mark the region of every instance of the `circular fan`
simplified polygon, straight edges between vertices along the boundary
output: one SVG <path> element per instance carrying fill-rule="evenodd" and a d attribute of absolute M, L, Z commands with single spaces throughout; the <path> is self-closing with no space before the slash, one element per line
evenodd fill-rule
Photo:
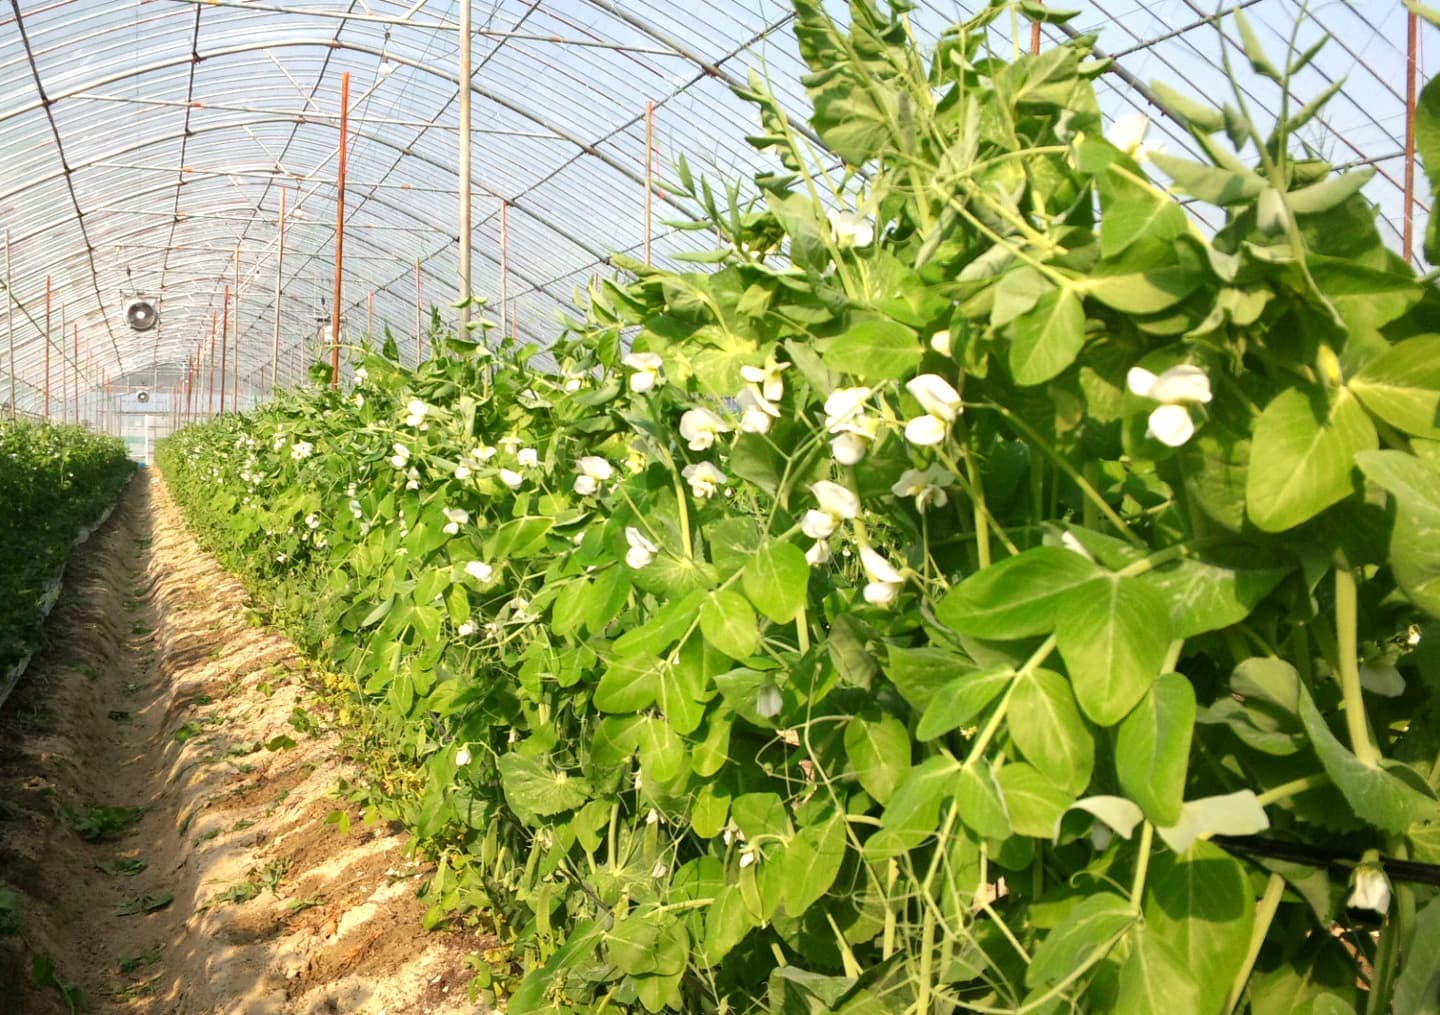
<path fill-rule="evenodd" d="M 143 332 L 153 329 L 158 321 L 158 311 L 154 303 L 144 298 L 137 298 L 127 302 L 125 306 L 125 319 L 128 326 L 134 331 Z"/>
<path fill-rule="evenodd" d="M 136 393 L 136 401 L 140 403 L 147 403 L 150 399 L 150 395 L 148 391 L 142 390 Z M 136 329 L 140 331 L 144 329 Z"/>

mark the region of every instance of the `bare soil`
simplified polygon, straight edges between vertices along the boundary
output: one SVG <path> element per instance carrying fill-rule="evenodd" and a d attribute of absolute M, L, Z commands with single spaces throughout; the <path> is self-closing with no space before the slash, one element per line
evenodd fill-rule
<path fill-rule="evenodd" d="M 106 526 L 81 547 L 67 569 L 66 591 L 47 625 L 45 646 L 0 715 L 0 889 L 13 893 L 23 929 L 6 935 L 4 894 L 0 894 L 0 1008 L 8 1015 L 68 1014 L 65 987 L 82 990 L 91 1011 L 155 1013 L 435 1015 L 486 1010 L 467 1001 L 466 955 L 478 949 L 472 934 L 422 931 L 423 904 L 415 896 L 430 870 L 406 856 L 403 832 L 352 818 L 348 835 L 324 819 L 345 805 L 331 794 L 339 778 L 358 779 L 333 730 L 305 733 L 290 723 L 296 707 L 318 712 L 307 664 L 282 636 L 252 624 L 245 589 L 196 545 L 158 477 L 141 472 Z M 36 959 L 51 964 L 56 985 L 36 982 Z M 265 745 L 284 735 L 296 746 L 269 751 Z"/>

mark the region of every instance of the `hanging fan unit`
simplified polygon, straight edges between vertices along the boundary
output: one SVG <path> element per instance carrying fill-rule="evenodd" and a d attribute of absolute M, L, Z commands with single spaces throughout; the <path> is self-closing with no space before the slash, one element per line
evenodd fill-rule
<path fill-rule="evenodd" d="M 135 397 L 137 402 L 143 404 L 150 402 L 150 393 L 146 390 L 141 390 L 136 393 Z"/>
<path fill-rule="evenodd" d="M 136 297 L 125 302 L 124 315 L 126 323 L 134 332 L 145 332 L 153 329 L 158 322 L 158 309 L 155 302 L 145 297 Z"/>

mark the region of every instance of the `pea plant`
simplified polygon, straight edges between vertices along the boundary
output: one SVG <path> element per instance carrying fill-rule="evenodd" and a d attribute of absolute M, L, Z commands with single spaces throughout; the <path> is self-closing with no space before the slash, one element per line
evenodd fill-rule
<path fill-rule="evenodd" d="M 547 351 L 556 368 L 538 370 L 533 347 L 434 332 L 444 353 L 410 370 L 389 341 L 362 352 L 350 392 L 296 391 L 253 413 L 187 429 L 162 448 L 161 463 L 196 528 L 298 624 L 310 649 L 348 677 L 370 774 L 345 790 L 377 816 L 405 821 L 435 866 L 427 923 L 477 927 L 504 943 L 475 957 L 476 985 L 518 1012 L 1415 1011 L 1435 1003 L 1440 907 L 1434 904 L 1440 692 L 1440 351 L 1434 286 L 1381 244 L 1362 171 L 1340 174 L 1297 141 L 1321 100 L 1257 125 L 1240 90 L 1217 106 L 1156 85 L 1205 160 L 1160 152 L 1135 117 L 1104 127 L 1091 81 L 1105 70 L 1085 37 L 1036 55 L 996 53 L 989 28 L 1003 3 L 949 29 L 924 57 L 899 6 L 853 3 L 843 27 L 811 0 L 795 0 L 815 146 L 756 75 L 745 88 L 774 171 L 718 189 L 679 163 L 673 184 L 717 243 L 681 272 L 620 259 Z M 1250 69 L 1283 96 L 1315 48 L 1272 63 L 1237 12 Z M 1421 104 L 1421 150 L 1440 145 L 1434 88 Z M 1208 233 L 1186 204 L 1216 207 L 1225 224 Z M 1024 17 L 1067 17 L 1025 3 Z"/>
<path fill-rule="evenodd" d="M 121 441 L 75 426 L 0 419 L 0 567 L 0 679 L 38 645 L 46 586 L 56 578 L 81 527 L 93 523 L 114 500 L 134 468 Z"/>

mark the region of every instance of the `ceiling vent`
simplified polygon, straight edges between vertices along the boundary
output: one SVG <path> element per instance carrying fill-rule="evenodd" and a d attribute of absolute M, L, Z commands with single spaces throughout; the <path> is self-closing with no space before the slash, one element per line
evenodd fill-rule
<path fill-rule="evenodd" d="M 145 297 L 136 297 L 125 302 L 124 313 L 126 323 L 134 332 L 145 332 L 153 329 L 158 322 L 158 309 L 153 301 Z"/>

